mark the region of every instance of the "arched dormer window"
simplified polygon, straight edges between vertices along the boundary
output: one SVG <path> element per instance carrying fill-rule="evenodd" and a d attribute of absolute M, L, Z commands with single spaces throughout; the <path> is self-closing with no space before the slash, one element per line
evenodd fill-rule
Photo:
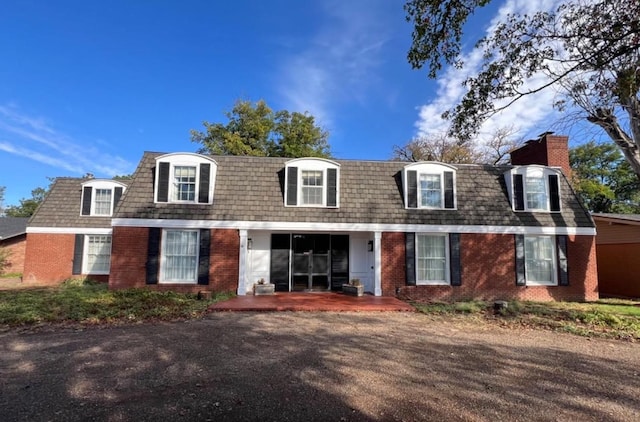
<path fill-rule="evenodd" d="M 557 212 L 561 211 L 560 198 L 559 177 L 562 172 L 558 169 L 537 165 L 515 167 L 504 173 L 505 181 L 509 195 L 513 211 L 544 212 Z"/>
<path fill-rule="evenodd" d="M 92 179 L 82 184 L 81 216 L 112 216 L 115 208 L 122 194 L 126 188 L 126 185 L 117 181 L 106 179 Z"/>
<path fill-rule="evenodd" d="M 217 164 L 213 159 L 199 154 L 189 153 L 173 153 L 160 156 L 156 159 L 154 198 L 156 203 L 189 203 L 212 204 Z"/>
<path fill-rule="evenodd" d="M 312 207 L 328 207 L 335 208 L 339 207 L 339 182 L 340 178 L 339 173 L 340 165 L 334 161 L 318 158 L 300 158 L 288 161 L 285 165 L 285 206 Z"/>
<path fill-rule="evenodd" d="M 405 166 L 403 170 L 403 186 L 405 202 L 405 208 L 410 209 L 454 209 L 457 207 L 456 190 L 456 168 L 446 164 L 435 162 L 417 162 Z"/>

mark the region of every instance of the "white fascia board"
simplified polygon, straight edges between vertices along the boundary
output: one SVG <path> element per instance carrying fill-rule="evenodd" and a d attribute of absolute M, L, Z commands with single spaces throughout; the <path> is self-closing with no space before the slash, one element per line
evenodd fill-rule
<path fill-rule="evenodd" d="M 581 235 L 592 236 L 596 234 L 595 228 L 567 227 L 544 227 L 472 225 L 436 225 L 402 224 L 347 223 L 281 222 L 231 221 L 201 220 L 153 219 L 115 218 L 112 222 L 112 226 L 131 227 L 147 227 L 193 229 L 199 229 L 208 228 L 250 230 L 287 231 L 359 232 L 405 232 L 428 233 L 464 233 L 487 234 L 514 234 L 537 235 Z"/>
<path fill-rule="evenodd" d="M 112 234 L 112 228 L 92 228 L 70 227 L 27 227 L 26 233 L 51 234 L 83 234 L 108 235 Z"/>

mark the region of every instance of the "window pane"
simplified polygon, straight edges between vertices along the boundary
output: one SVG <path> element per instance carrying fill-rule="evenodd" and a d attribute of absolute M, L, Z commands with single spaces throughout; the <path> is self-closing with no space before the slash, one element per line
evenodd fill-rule
<path fill-rule="evenodd" d="M 110 265 L 111 236 L 107 235 L 97 235 L 95 236 L 87 236 L 87 244 L 86 269 L 87 273 L 108 273 Z"/>
<path fill-rule="evenodd" d="M 441 182 L 441 176 L 438 174 L 420 174 L 419 180 L 420 186 L 420 194 L 421 206 L 426 207 L 433 207 L 440 208 L 442 207 Z"/>
<path fill-rule="evenodd" d="M 554 263 L 553 238 L 548 236 L 538 236 L 534 237 L 525 237 L 525 269 L 527 281 L 538 282 L 553 283 L 555 267 Z"/>
<path fill-rule="evenodd" d="M 302 170 L 302 204 L 307 205 L 323 205 L 323 171 L 306 171 Z"/>
<path fill-rule="evenodd" d="M 527 209 L 547 209 L 547 196 L 545 179 L 542 177 L 526 177 L 526 183 Z"/>
<path fill-rule="evenodd" d="M 165 236 L 163 249 L 164 249 L 164 262 L 163 281 L 195 281 L 197 272 L 198 234 L 196 231 L 167 231 Z"/>
<path fill-rule="evenodd" d="M 111 189 L 95 189 L 94 202 L 94 215 L 111 215 Z"/>
<path fill-rule="evenodd" d="M 446 282 L 446 247 L 445 236 L 417 235 L 417 277 L 418 281 L 423 281 Z"/>
<path fill-rule="evenodd" d="M 176 166 L 174 169 L 174 200 L 181 201 L 195 201 L 196 174 L 196 167 L 192 166 Z"/>

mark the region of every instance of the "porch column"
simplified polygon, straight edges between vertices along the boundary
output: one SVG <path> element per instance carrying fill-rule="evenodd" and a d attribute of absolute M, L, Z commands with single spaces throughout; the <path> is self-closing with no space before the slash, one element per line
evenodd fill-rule
<path fill-rule="evenodd" d="M 237 295 L 242 296 L 246 295 L 247 288 L 246 290 L 247 265 L 248 243 L 248 234 L 247 230 L 239 230 L 240 241 L 239 260 L 239 274 Z"/>
<path fill-rule="evenodd" d="M 381 279 L 381 255 L 382 257 L 381 248 L 381 238 L 382 232 L 375 231 L 374 234 L 374 292 L 375 296 L 382 296 Z"/>

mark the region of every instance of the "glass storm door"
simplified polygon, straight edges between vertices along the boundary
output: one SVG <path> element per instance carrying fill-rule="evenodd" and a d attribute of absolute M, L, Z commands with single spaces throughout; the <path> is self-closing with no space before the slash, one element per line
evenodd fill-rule
<path fill-rule="evenodd" d="M 330 235 L 326 234 L 293 234 L 293 253 L 292 290 L 298 291 L 305 290 L 327 290 L 330 288 L 329 281 L 329 275 Z"/>

